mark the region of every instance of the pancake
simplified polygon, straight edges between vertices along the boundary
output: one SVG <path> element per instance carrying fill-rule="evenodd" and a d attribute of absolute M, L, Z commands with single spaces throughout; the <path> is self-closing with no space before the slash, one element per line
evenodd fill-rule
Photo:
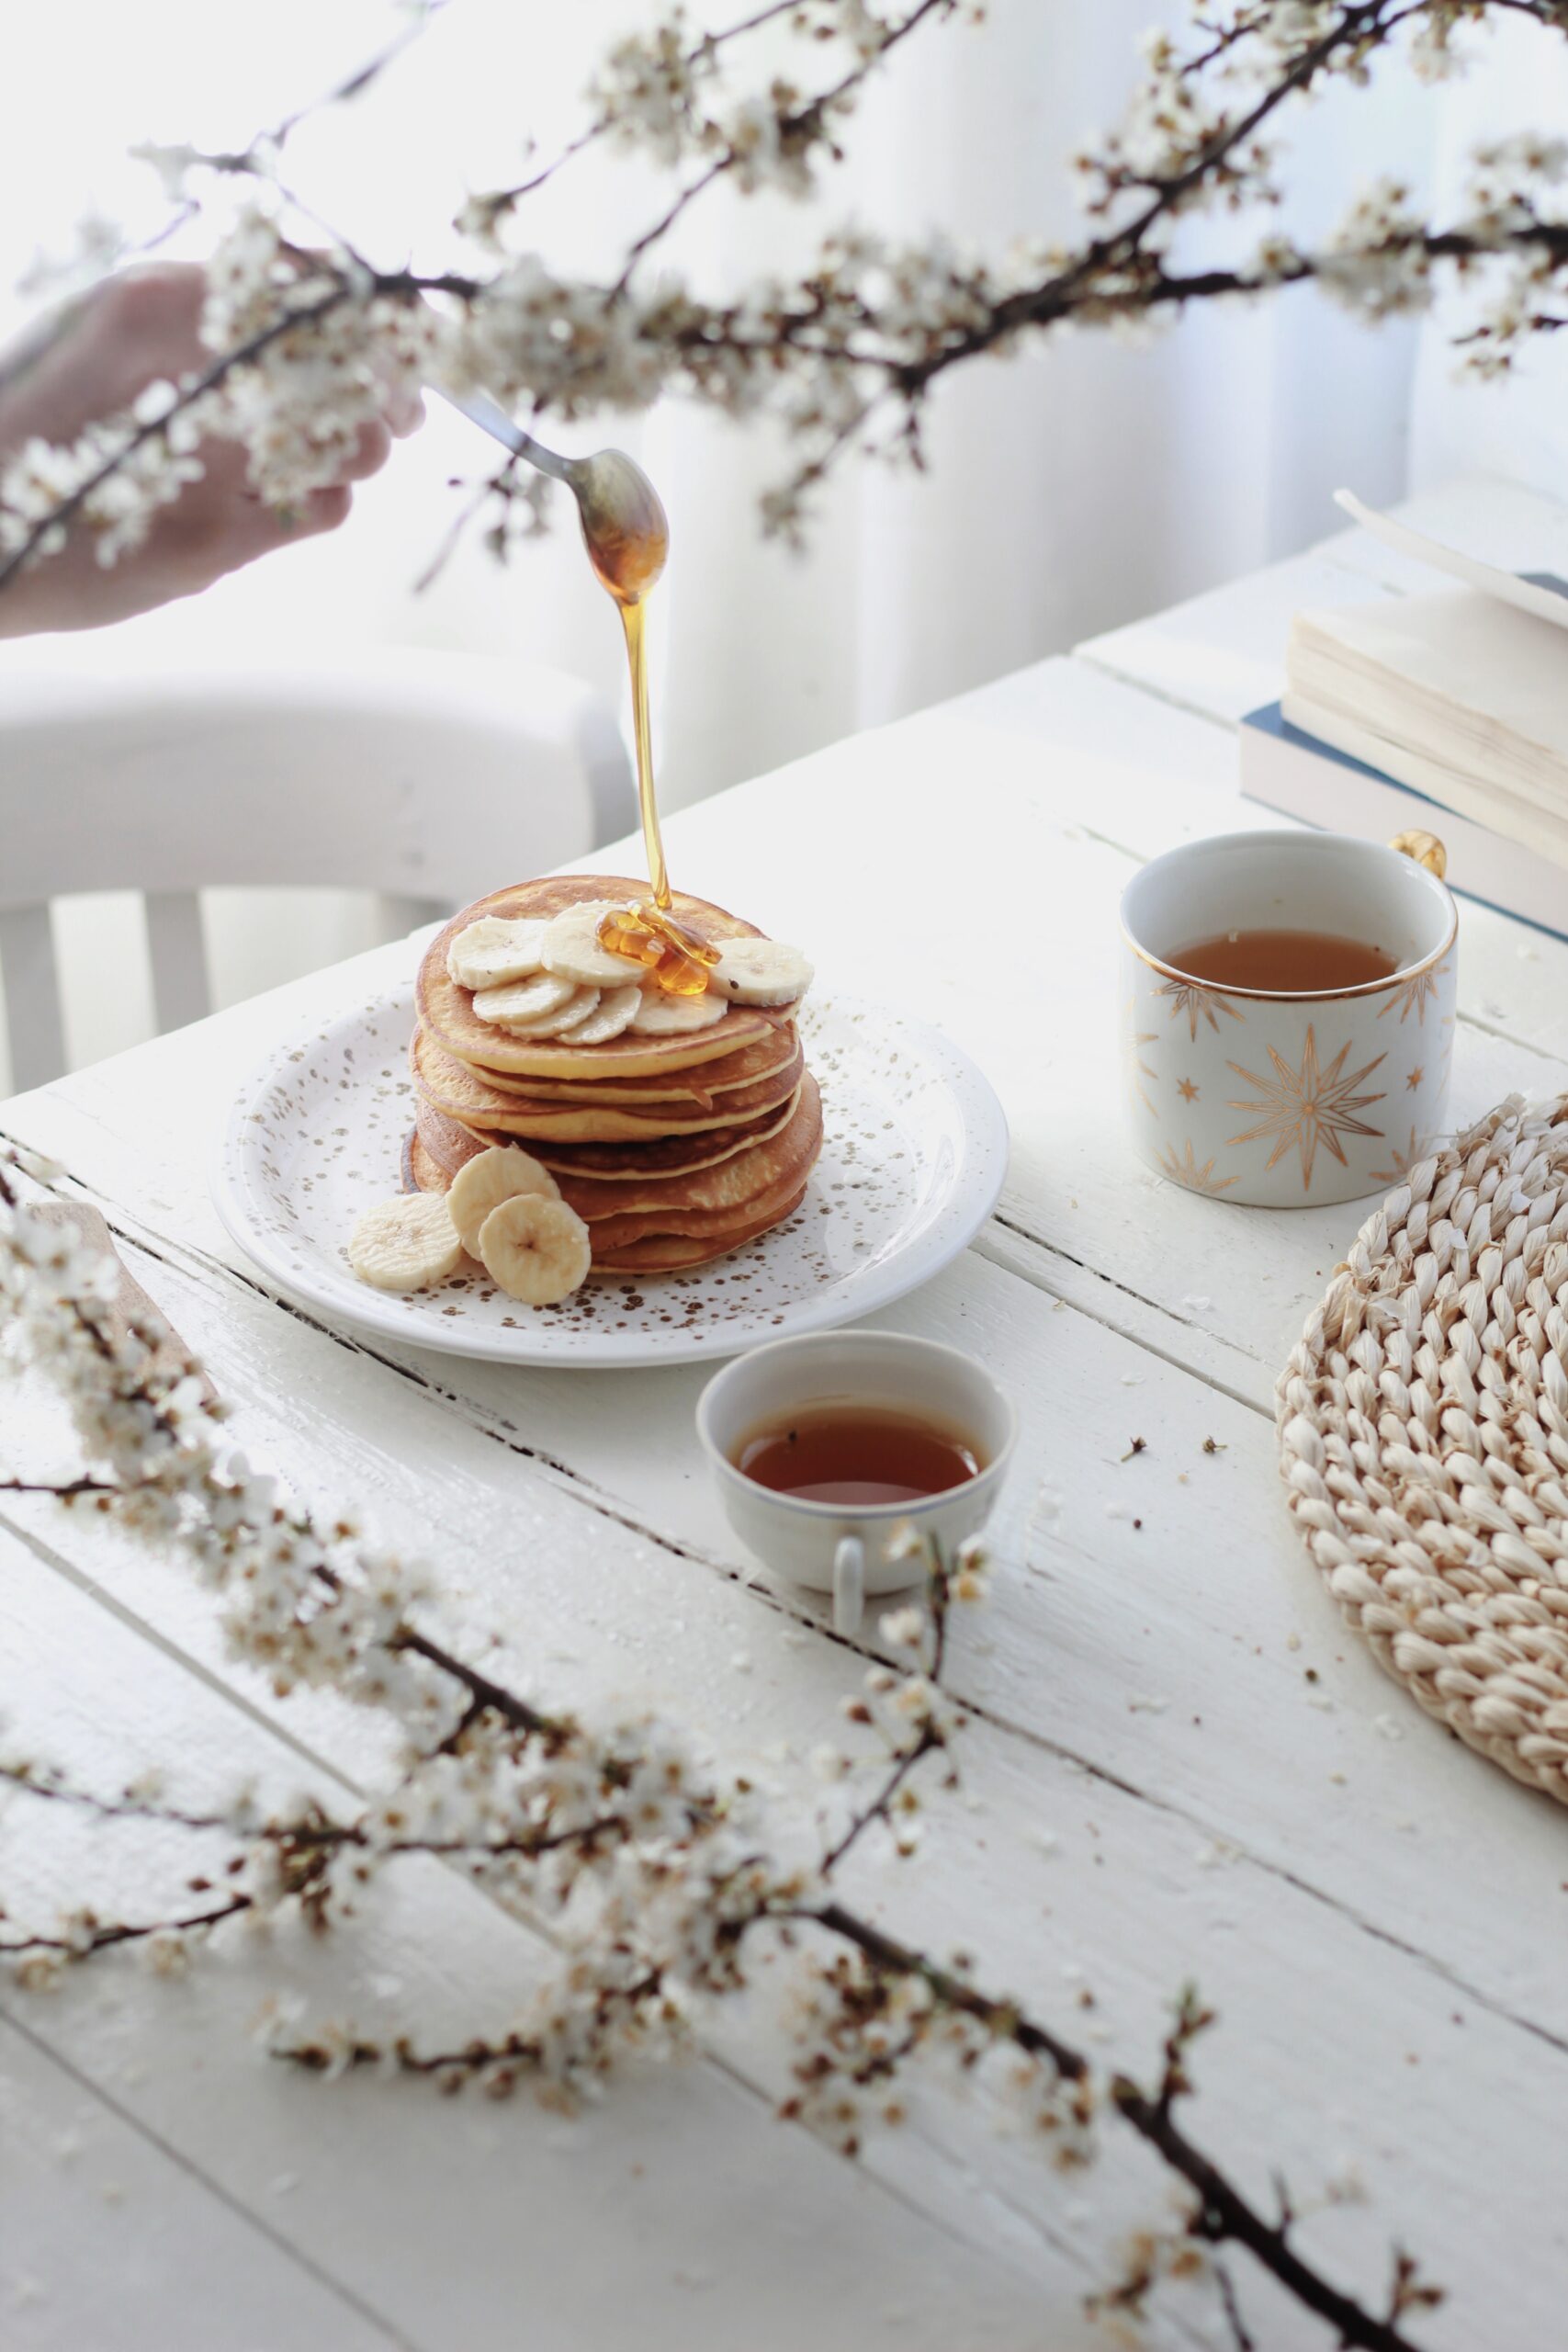
<path fill-rule="evenodd" d="M 618 1244 L 603 1257 L 595 1254 L 592 1264 L 593 1272 L 650 1273 L 688 1270 L 709 1262 L 757 1238 L 788 1217 L 800 1204 L 806 1190 L 804 1183 L 781 1204 L 720 1236 L 689 1237 L 662 1234 Z M 403 1146 L 403 1190 L 446 1193 L 451 1182 L 427 1151 L 416 1132 L 411 1132 Z"/>
<path fill-rule="evenodd" d="M 820 1097 L 813 1077 L 805 1074 L 793 1116 L 775 1135 L 704 1170 L 615 1182 L 600 1179 L 558 1178 L 562 1197 L 591 1227 L 602 1219 L 628 1239 L 643 1236 L 619 1232 L 633 1218 L 642 1221 L 648 1229 L 686 1234 L 719 1229 L 754 1204 L 761 1209 L 766 1196 L 796 1190 L 819 1154 L 822 1136 Z M 711 1216 L 714 1226 L 675 1220 Z"/>
<path fill-rule="evenodd" d="M 649 1274 L 689 1270 L 705 1265 L 746 1245 L 788 1219 L 801 1204 L 806 1189 L 803 1185 L 795 1196 L 773 1216 L 717 1241 L 661 1238 L 626 1245 L 594 1263 L 593 1272 L 603 1274 L 618 1273 Z"/>
<path fill-rule="evenodd" d="M 547 1140 L 536 1142 L 532 1154 L 561 1181 L 579 1178 L 617 1182 L 634 1182 L 709 1168 L 778 1132 L 793 1116 L 799 1098 L 799 1089 L 784 1105 L 731 1126 L 710 1129 L 687 1136 L 671 1136 L 635 1144 L 563 1144 Z"/>
<path fill-rule="evenodd" d="M 799 1189 L 819 1152 L 821 1138 L 820 1103 L 814 1080 L 805 1077 L 792 1115 L 774 1135 L 701 1170 L 663 1177 L 633 1175 L 622 1181 L 565 1179 L 561 1196 L 588 1225 L 596 1254 L 658 1236 L 712 1238 L 773 1216 Z M 487 1148 L 486 1141 L 422 1101 L 417 1107 L 415 1130 L 423 1165 L 447 1185 L 466 1162 Z M 635 1157 L 637 1146 L 621 1147 Z"/>
<path fill-rule="evenodd" d="M 579 1180 L 619 1187 L 645 1185 L 659 1179 L 709 1169 L 780 1133 L 794 1116 L 801 1096 L 799 1087 L 783 1105 L 734 1127 L 708 1130 L 688 1136 L 661 1136 L 656 1140 L 572 1146 L 509 1135 L 450 1119 L 422 1096 L 416 1098 L 416 1124 L 435 1159 L 453 1171 L 479 1148 L 510 1145 L 525 1149 L 561 1182 Z M 589 1154 L 594 1164 L 581 1168 L 570 1155 Z M 622 1202 L 633 1196 L 623 1190 Z"/>
<path fill-rule="evenodd" d="M 669 1209 L 607 1218 L 587 1227 L 592 1249 L 601 1261 L 626 1246 L 659 1238 L 722 1240 L 742 1228 L 767 1229 L 803 1194 L 807 1170 L 796 1164 L 784 1179 L 739 1209 L 734 1207 L 712 1211 Z"/>
<path fill-rule="evenodd" d="M 446 960 L 453 938 L 467 925 L 487 916 L 543 919 L 585 901 L 600 899 L 634 900 L 647 896 L 648 885 L 621 876 L 581 875 L 543 878 L 497 891 L 466 908 L 438 934 L 423 959 L 415 988 L 419 1021 L 454 1056 L 502 1072 L 567 1080 L 655 1075 L 695 1067 L 721 1057 L 765 1035 L 774 1025 L 761 1011 L 730 1004 L 722 1019 L 705 1030 L 682 1035 L 635 1037 L 628 1032 L 599 1046 L 572 1046 L 558 1040 L 513 1038 L 473 1012 L 473 992 L 450 979 Z M 705 901 L 675 893 L 670 912 L 705 942 L 759 936 L 755 927 Z"/>
<path fill-rule="evenodd" d="M 722 1109 L 686 1106 L 679 1117 L 648 1105 L 643 1114 L 598 1102 L 580 1105 L 506 1094 L 484 1083 L 470 1068 L 444 1052 L 437 1042 L 422 1031 L 416 1033 L 411 1046 L 411 1065 L 417 1092 L 446 1115 L 469 1127 L 496 1131 L 504 1136 L 572 1143 L 655 1140 L 721 1128 L 783 1105 L 795 1091 L 805 1068 L 798 1040 L 789 1061 L 755 1082 L 726 1092 Z"/>
<path fill-rule="evenodd" d="M 572 1103 L 598 1102 L 630 1106 L 694 1103 L 706 1111 L 717 1097 L 750 1082 L 791 1059 L 796 1044 L 792 1023 L 774 1023 L 772 1033 L 728 1055 L 692 1070 L 632 1078 L 572 1080 L 523 1078 L 513 1072 L 496 1069 L 468 1056 L 457 1057 L 482 1082 L 502 1092 Z"/>
<path fill-rule="evenodd" d="M 415 1131 L 426 1153 L 450 1180 L 460 1168 L 488 1148 L 488 1139 L 452 1119 L 421 1096 L 415 1099 Z"/>

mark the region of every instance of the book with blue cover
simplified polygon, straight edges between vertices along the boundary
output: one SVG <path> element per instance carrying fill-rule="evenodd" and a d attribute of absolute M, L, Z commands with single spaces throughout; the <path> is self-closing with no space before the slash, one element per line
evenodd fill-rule
<path fill-rule="evenodd" d="M 1248 715 L 1242 727 L 1242 787 L 1247 796 L 1316 824 L 1379 838 L 1415 827 L 1438 833 L 1449 851 L 1449 877 L 1454 888 L 1568 937 L 1568 583 L 1551 572 L 1508 573 L 1427 538 L 1339 493 L 1339 503 L 1382 539 L 1466 582 L 1461 587 L 1295 615 L 1287 650 L 1287 687 L 1279 703 Z"/>
<path fill-rule="evenodd" d="M 1241 779 L 1244 797 L 1319 827 L 1385 842 L 1410 829 L 1432 831 L 1443 841 L 1448 855 L 1448 881 L 1456 893 L 1483 902 L 1568 940 L 1568 874 L 1519 845 L 1471 820 L 1364 762 L 1337 750 L 1288 721 L 1278 701 L 1247 714 L 1241 722 Z"/>

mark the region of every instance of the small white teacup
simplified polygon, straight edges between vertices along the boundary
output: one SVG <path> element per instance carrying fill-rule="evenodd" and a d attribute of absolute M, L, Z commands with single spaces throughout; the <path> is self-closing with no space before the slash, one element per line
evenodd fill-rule
<path fill-rule="evenodd" d="M 1429 834 L 1405 834 L 1388 846 L 1345 835 L 1278 830 L 1198 839 L 1149 862 L 1122 895 L 1119 1018 L 1124 1099 L 1135 1149 L 1150 1166 L 1184 1187 L 1225 1202 L 1276 1207 L 1336 1204 L 1394 1187 L 1444 1131 L 1455 1019 L 1458 910 L 1443 879 L 1442 846 Z M 1337 989 L 1292 992 L 1199 981 L 1181 968 L 1180 951 L 1195 943 L 1248 930 L 1325 933 L 1379 948 L 1395 963 L 1387 976 Z"/>
<path fill-rule="evenodd" d="M 794 1582 L 833 1594 L 835 1630 L 852 1635 L 860 1624 L 865 1599 L 908 1587 L 913 1579 L 908 1557 L 888 1554 L 894 1532 L 910 1525 L 949 1553 L 982 1528 L 997 1498 L 1016 1442 L 1017 1418 L 1010 1397 L 981 1363 L 954 1347 L 900 1334 L 850 1330 L 769 1342 L 727 1365 L 705 1387 L 698 1403 L 695 1424 L 732 1528 L 763 1564 Z M 946 1489 L 892 1504 L 848 1504 L 812 1499 L 764 1486 L 738 1468 L 739 1456 L 756 1433 L 799 1412 L 836 1408 L 905 1412 L 929 1421 L 964 1442 L 979 1466 L 976 1475 Z"/>

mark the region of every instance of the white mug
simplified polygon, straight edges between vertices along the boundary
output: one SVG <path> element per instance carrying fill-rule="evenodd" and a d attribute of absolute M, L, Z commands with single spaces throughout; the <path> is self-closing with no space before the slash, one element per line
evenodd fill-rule
<path fill-rule="evenodd" d="M 996 1502 L 1017 1437 L 1017 1416 L 1007 1392 L 976 1359 L 945 1344 L 897 1334 L 852 1330 L 772 1341 L 730 1363 L 705 1386 L 697 1405 L 696 1426 L 733 1530 L 763 1564 L 799 1585 L 833 1593 L 835 1630 L 852 1635 L 860 1624 L 865 1599 L 909 1586 L 914 1574 L 908 1557 L 888 1555 L 894 1532 L 910 1525 L 948 1552 L 981 1529 Z M 892 1409 L 926 1417 L 964 1439 L 980 1464 L 977 1475 L 951 1488 L 898 1504 L 850 1505 L 815 1500 L 772 1489 L 745 1476 L 735 1461 L 750 1436 L 796 1411 L 838 1407 Z"/>
<path fill-rule="evenodd" d="M 1122 897 L 1119 1020 L 1124 1099 L 1135 1149 L 1151 1167 L 1185 1188 L 1224 1201 L 1275 1207 L 1343 1203 L 1398 1185 L 1444 1131 L 1455 1022 L 1458 909 L 1443 880 L 1443 848 L 1430 834 L 1404 834 L 1388 847 L 1345 835 L 1278 830 L 1196 840 L 1149 862 L 1129 884 Z M 1381 946 L 1396 960 L 1389 977 L 1320 993 L 1289 993 L 1199 982 L 1170 959 L 1183 948 L 1234 929 L 1316 930 Z"/>

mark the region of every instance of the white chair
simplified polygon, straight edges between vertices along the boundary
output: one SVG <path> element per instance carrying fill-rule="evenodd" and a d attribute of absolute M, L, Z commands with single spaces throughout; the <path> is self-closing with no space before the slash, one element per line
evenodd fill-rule
<path fill-rule="evenodd" d="M 16 1090 L 48 1082 L 66 1066 L 50 901 L 79 892 L 130 889 L 144 893 L 153 1003 L 160 1030 L 180 1025 L 210 1010 L 199 895 L 204 886 L 312 886 L 381 895 L 388 936 L 504 882 L 546 871 L 597 847 L 635 821 L 635 799 L 626 752 L 606 701 L 581 681 L 536 665 L 410 648 L 373 649 L 283 671 L 238 667 L 152 674 L 91 666 L 0 675 L 0 956 Z"/>

